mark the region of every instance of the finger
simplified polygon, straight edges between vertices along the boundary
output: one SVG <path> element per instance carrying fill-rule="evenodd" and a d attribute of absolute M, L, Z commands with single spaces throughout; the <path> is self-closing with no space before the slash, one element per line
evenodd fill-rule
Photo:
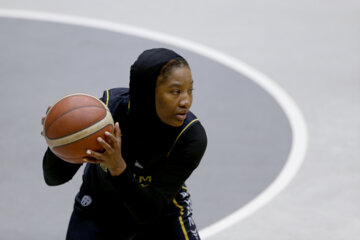
<path fill-rule="evenodd" d="M 41 123 L 43 125 L 44 125 L 46 117 L 47 116 L 42 116 Z M 46 111 L 46 115 L 47 115 L 49 111 L 52 107 L 52 105 L 49 105 Z M 44 135 L 43 131 L 42 133 L 41 131 L 41 135 Z"/>
<path fill-rule="evenodd" d="M 87 158 L 83 158 L 83 162 L 88 163 L 86 162 L 90 163 L 97 164 L 99 163 L 102 163 L 103 161 L 95 159 L 90 157 L 85 157 Z"/>
<path fill-rule="evenodd" d="M 121 131 L 119 125 L 119 124 L 117 121 L 115 124 L 115 134 L 116 138 L 120 139 L 122 135 L 121 136 Z"/>
<path fill-rule="evenodd" d="M 44 125 L 45 119 L 44 115 L 41 120 L 41 123 L 43 127 Z M 44 129 L 41 131 L 41 135 L 44 136 L 45 136 Z"/>
<path fill-rule="evenodd" d="M 52 107 L 52 105 L 49 105 L 46 111 L 46 115 Z"/>
<path fill-rule="evenodd" d="M 115 142 L 116 144 L 116 139 L 114 135 L 114 134 L 111 133 L 107 131 L 106 130 L 105 134 L 107 142 L 113 146 L 114 144 Z"/>
<path fill-rule="evenodd" d="M 97 140 L 100 145 L 104 148 L 106 148 L 104 149 L 108 152 L 111 152 L 113 150 L 111 146 L 104 140 L 100 137 L 98 137 Z"/>
<path fill-rule="evenodd" d="M 88 150 L 86 150 L 86 154 L 89 155 L 85 158 L 90 159 L 99 160 L 103 160 L 101 158 L 101 154 L 98 153 L 94 151 Z"/>
<path fill-rule="evenodd" d="M 87 151 L 86 149 L 86 154 L 88 155 L 84 158 L 88 158 L 93 159 L 97 161 L 104 162 L 106 159 L 107 161 L 107 155 L 106 157 L 105 152 L 103 153 L 98 152 L 94 151 L 88 149 Z"/>

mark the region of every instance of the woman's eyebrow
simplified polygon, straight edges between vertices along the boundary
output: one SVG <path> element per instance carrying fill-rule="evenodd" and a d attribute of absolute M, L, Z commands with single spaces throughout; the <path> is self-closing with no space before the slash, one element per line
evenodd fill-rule
<path fill-rule="evenodd" d="M 171 87 L 180 87 L 183 85 L 180 83 L 175 82 L 173 83 L 172 83 L 168 86 Z M 191 83 L 192 84 L 195 82 L 192 80 Z"/>
<path fill-rule="evenodd" d="M 170 87 L 181 87 L 181 84 L 179 83 L 173 83 L 168 86 Z"/>

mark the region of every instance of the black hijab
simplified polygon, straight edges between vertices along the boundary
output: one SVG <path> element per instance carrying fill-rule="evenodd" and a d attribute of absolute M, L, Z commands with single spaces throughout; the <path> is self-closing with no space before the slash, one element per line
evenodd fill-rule
<path fill-rule="evenodd" d="M 170 148 L 180 131 L 182 127 L 173 127 L 162 122 L 159 118 L 156 112 L 155 101 L 155 94 L 156 82 L 159 74 L 164 65 L 168 63 L 170 60 L 182 57 L 173 51 L 165 48 L 156 48 L 144 51 L 137 59 L 131 67 L 130 76 L 130 109 L 129 113 L 130 119 L 130 141 L 132 153 L 133 156 L 143 163 L 166 153 Z"/>

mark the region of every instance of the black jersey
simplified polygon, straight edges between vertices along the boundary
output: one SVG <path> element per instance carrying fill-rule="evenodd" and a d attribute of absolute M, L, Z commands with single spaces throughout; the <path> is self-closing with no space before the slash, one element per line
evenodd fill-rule
<path fill-rule="evenodd" d="M 185 185 L 185 181 L 199 164 L 207 146 L 207 137 L 204 129 L 195 115 L 189 112 L 182 126 L 177 128 L 162 142 L 149 144 L 152 149 L 133 149 L 131 138 L 129 111 L 131 105 L 128 88 L 116 88 L 104 92 L 104 96 L 100 99 L 108 106 L 115 122 L 119 122 L 122 135 L 122 153 L 127 166 L 124 172 L 118 176 L 111 176 L 107 170 L 99 164 L 86 164 L 83 176 L 83 182 L 75 201 L 75 209 L 90 217 L 95 219 L 105 226 L 113 228 L 117 227 L 124 235 L 133 233 L 143 226 L 169 215 L 184 215 L 184 207 L 181 200 L 187 193 Z M 45 180 L 48 185 L 57 185 L 65 183 L 72 178 L 82 164 L 74 164 L 63 161 L 56 156 L 48 149 L 45 154 L 43 161 L 43 167 Z M 146 136 L 146 139 L 152 140 L 151 136 Z"/>

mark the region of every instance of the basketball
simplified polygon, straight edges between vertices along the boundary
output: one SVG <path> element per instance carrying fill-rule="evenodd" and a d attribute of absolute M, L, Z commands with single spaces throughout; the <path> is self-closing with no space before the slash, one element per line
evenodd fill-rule
<path fill-rule="evenodd" d="M 96 141 L 99 136 L 105 139 L 105 130 L 112 133 L 114 129 L 114 122 L 111 113 L 105 104 L 100 100 L 90 95 L 78 93 L 65 96 L 58 101 L 49 109 L 44 122 L 44 134 L 47 143 L 52 152 L 60 158 L 68 162 L 75 163 L 83 163 L 83 158 L 87 157 L 86 150 L 89 149 L 98 152 L 104 151 L 103 147 Z"/>

